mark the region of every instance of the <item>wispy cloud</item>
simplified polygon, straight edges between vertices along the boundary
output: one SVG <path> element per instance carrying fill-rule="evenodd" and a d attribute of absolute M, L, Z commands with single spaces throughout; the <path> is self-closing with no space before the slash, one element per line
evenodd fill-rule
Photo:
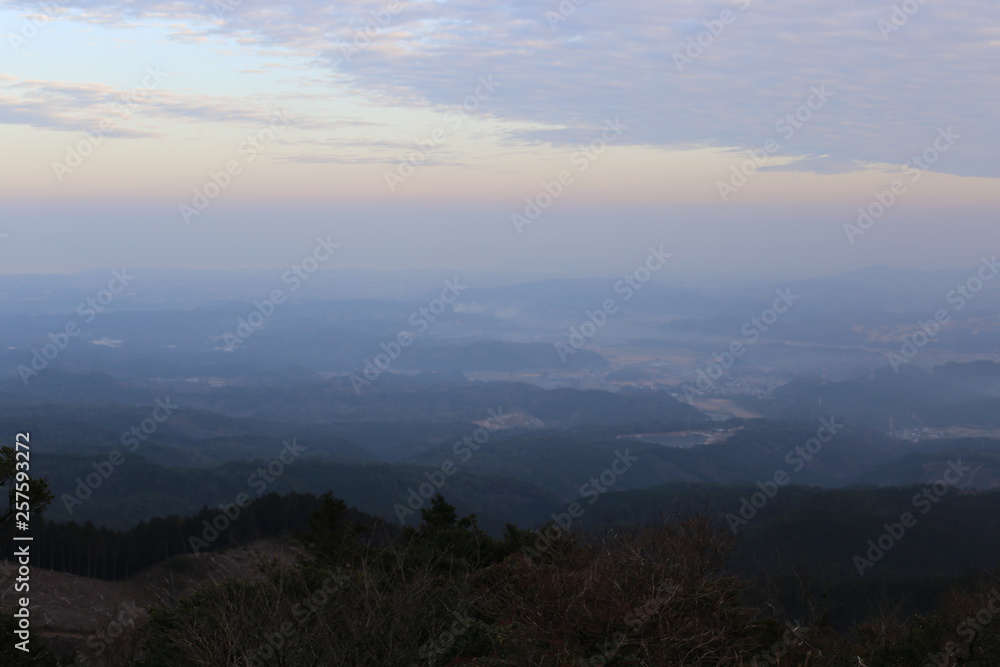
<path fill-rule="evenodd" d="M 251 97 L 217 96 L 173 93 L 161 90 L 144 90 L 140 101 L 130 100 L 130 91 L 96 83 L 85 84 L 20 79 L 5 75 L 0 81 L 0 123 L 25 125 L 38 128 L 71 131 L 81 131 L 96 128 L 104 119 L 120 117 L 127 108 L 132 119 L 130 126 L 153 120 L 191 121 L 256 126 L 265 124 L 286 99 L 281 96 L 259 95 Z M 292 116 L 292 124 L 297 128 L 307 130 L 332 130 L 347 127 L 372 125 L 370 121 L 354 118 L 318 118 L 300 114 Z M 158 136 L 157 132 L 144 130 L 137 127 L 121 127 L 114 130 L 113 136 L 136 138 Z"/>

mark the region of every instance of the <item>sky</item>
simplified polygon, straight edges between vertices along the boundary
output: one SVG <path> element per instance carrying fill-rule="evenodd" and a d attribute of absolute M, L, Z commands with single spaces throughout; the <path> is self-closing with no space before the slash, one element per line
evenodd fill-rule
<path fill-rule="evenodd" d="M 875 265 L 921 268 L 970 267 L 995 251 L 1000 182 L 1000 8 L 994 0 L 804 3 L 800 0 L 538 1 L 436 0 L 272 3 L 255 0 L 0 0 L 0 192 L 0 273 L 67 272 L 105 267 L 270 268 L 288 266 L 328 234 L 341 245 L 335 267 L 531 271 L 568 276 L 611 275 L 634 268 L 654 245 L 673 252 L 673 277 L 689 279 L 822 275 Z"/>

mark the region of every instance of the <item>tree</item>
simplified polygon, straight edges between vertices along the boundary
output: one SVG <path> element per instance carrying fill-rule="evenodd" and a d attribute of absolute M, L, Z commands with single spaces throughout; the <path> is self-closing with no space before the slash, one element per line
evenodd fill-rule
<path fill-rule="evenodd" d="M 40 478 L 33 479 L 27 476 L 24 470 L 26 466 L 26 460 L 18 460 L 17 453 L 13 447 L 5 446 L 0 448 L 0 487 L 7 487 L 8 507 L 0 517 L 0 532 L 4 531 L 15 519 L 19 507 L 17 492 L 27 490 L 28 506 L 31 513 L 39 513 L 47 507 L 53 499 L 47 480 Z M 20 473 L 21 479 L 17 479 Z"/>

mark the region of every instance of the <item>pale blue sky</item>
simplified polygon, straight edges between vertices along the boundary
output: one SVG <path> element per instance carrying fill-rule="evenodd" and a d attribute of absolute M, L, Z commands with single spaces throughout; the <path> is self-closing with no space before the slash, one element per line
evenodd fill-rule
<path fill-rule="evenodd" d="M 827 273 L 874 264 L 905 266 L 972 266 L 995 239 L 1000 147 L 1000 6 L 989 1 L 926 2 L 910 16 L 893 13 L 892 2 L 803 3 L 786 0 L 583 2 L 293 2 L 278 4 L 246 0 L 218 19 L 212 2 L 65 0 L 54 13 L 51 4 L 0 0 L 0 139 L 9 157 L 0 168 L 1 271 L 77 270 L 122 264 L 188 267 L 277 267 L 301 252 L 319 230 L 344 238 L 343 267 L 533 268 L 576 274 L 615 273 L 651 243 L 673 246 L 679 273 Z M 852 239 L 845 229 L 896 180 L 905 190 L 870 229 Z M 570 175 L 555 200 L 529 227 L 515 223 L 562 173 Z M 202 211 L 197 199 L 230 162 L 237 170 Z M 766 157 L 744 185 L 732 176 L 754 150 Z M 915 178 L 901 166 L 926 150 L 935 159 Z M 94 147 L 86 137 L 103 124 L 114 128 Z M 132 90 L 141 94 L 125 116 L 119 101 Z M 73 166 L 71 153 L 79 148 L 90 153 Z M 146 90 L 150 71 L 166 73 Z"/>

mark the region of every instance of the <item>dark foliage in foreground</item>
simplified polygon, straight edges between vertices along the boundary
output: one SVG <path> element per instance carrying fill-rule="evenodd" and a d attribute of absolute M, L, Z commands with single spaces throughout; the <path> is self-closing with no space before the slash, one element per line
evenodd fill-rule
<path fill-rule="evenodd" d="M 821 610 L 797 621 L 728 569 L 737 543 L 724 526 L 701 516 L 665 520 L 587 538 L 548 527 L 536 533 L 509 526 L 502 537 L 492 537 L 480 529 L 474 516 L 461 518 L 440 495 L 422 511 L 422 524 L 390 536 L 381 524 L 357 520 L 344 503 L 327 494 L 298 540 L 304 554 L 296 564 L 262 563 L 260 577 L 212 583 L 173 605 L 153 609 L 147 622 L 99 656 L 77 656 L 78 664 L 154 667 L 263 665 L 276 666 L 365 665 L 552 665 L 785 665 L 893 667 L 920 665 L 1000 665 L 1000 623 L 993 625 L 990 604 L 1000 610 L 989 576 L 970 589 L 950 591 L 933 614 L 907 617 L 898 605 L 873 606 L 866 621 L 841 634 L 825 623 Z"/>

